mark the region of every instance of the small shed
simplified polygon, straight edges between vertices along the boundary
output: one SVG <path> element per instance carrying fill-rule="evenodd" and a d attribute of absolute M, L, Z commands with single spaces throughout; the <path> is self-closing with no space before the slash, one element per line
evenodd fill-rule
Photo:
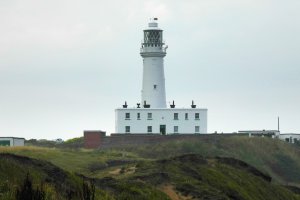
<path fill-rule="evenodd" d="M 87 130 L 85 131 L 84 132 L 84 147 L 87 148 L 92 149 L 96 149 L 100 147 L 102 139 L 100 139 L 106 135 L 106 133 L 105 131 L 97 130 Z"/>
<path fill-rule="evenodd" d="M 13 137 L 0 137 L 0 146 L 24 146 L 25 140 L 25 138 Z"/>

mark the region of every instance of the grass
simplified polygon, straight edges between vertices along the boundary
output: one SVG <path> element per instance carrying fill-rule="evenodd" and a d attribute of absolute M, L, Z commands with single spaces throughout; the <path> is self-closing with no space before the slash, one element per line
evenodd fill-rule
<path fill-rule="evenodd" d="M 97 177 L 97 174 L 91 170 L 91 166 L 96 165 L 94 164 L 101 165 L 101 164 L 105 166 L 106 162 L 110 160 L 141 160 L 133 153 L 129 152 L 125 153 L 121 151 L 113 150 L 105 151 L 101 151 L 81 149 L 64 149 L 41 147 L 26 146 L 22 147 L 0 147 L 0 153 L 10 153 L 29 157 L 49 161 L 55 165 L 60 167 L 66 170 L 71 172 L 83 174 L 87 176 L 93 176 Z M 100 175 L 103 173 L 102 170 Z"/>
<path fill-rule="evenodd" d="M 287 199 L 300 199 L 299 196 L 280 186 L 271 183 L 256 175 L 249 171 L 244 167 L 237 168 L 236 166 L 224 163 L 217 159 L 210 159 L 208 160 L 204 158 L 197 159 L 198 156 L 193 156 L 188 159 L 183 157 L 172 159 L 174 158 L 167 159 L 163 161 L 151 161 L 143 162 L 138 168 L 137 172 L 133 175 L 132 179 L 141 179 L 154 185 L 160 185 L 166 183 L 172 183 L 176 188 L 176 190 L 185 196 L 191 196 L 196 199 L 240 199 L 251 200 L 256 199 L 260 200 Z"/>
<path fill-rule="evenodd" d="M 74 149 L 60 148 L 50 148 L 29 146 L 21 147 L 0 147 L 0 152 L 4 152 L 16 154 L 49 161 L 54 164 L 68 171 L 83 174 L 90 177 L 100 178 L 106 176 L 109 172 L 123 166 L 111 166 L 107 164 L 108 161 L 123 160 L 136 162 L 142 160 L 151 160 L 168 158 L 188 153 L 196 153 L 204 156 L 211 157 L 219 156 L 232 157 L 246 162 L 254 166 L 260 170 L 271 175 L 274 181 L 281 184 L 300 185 L 300 146 L 290 144 L 282 141 L 269 138 L 254 137 L 252 138 L 237 136 L 224 138 L 213 137 L 209 140 L 197 140 L 191 141 L 187 140 L 181 141 L 175 141 L 151 145 L 122 147 L 113 149 L 99 150 Z"/>
<path fill-rule="evenodd" d="M 219 156 L 236 158 L 246 162 L 256 167 L 260 170 L 269 174 L 273 177 L 275 182 L 282 184 L 289 184 L 300 185 L 300 173 L 298 173 L 300 166 L 300 150 L 299 146 L 291 144 L 278 140 L 270 138 L 253 137 L 253 138 L 244 137 L 236 136 L 238 137 L 218 138 L 211 138 L 211 140 L 181 141 L 177 141 L 146 146 L 127 147 L 125 150 L 134 153 L 143 158 L 151 158 L 155 159 L 160 158 L 167 158 L 188 153 L 196 153 L 204 156 L 211 157 Z"/>
<path fill-rule="evenodd" d="M 174 189 L 179 196 L 188 197 L 214 199 L 300 199 L 297 195 L 285 188 L 281 187 L 278 183 L 300 184 L 300 151 L 298 146 L 292 145 L 277 140 L 266 138 L 228 137 L 230 138 L 214 138 L 210 140 L 184 141 L 175 141 L 153 145 L 139 146 L 133 146 L 102 150 L 97 150 L 39 147 L 32 146 L 18 147 L 0 147 L 0 153 L 9 153 L 28 157 L 40 160 L 41 164 L 37 165 L 31 165 L 21 164 L 13 160 L 7 160 L 0 158 L 0 195 L 6 195 L 4 199 L 10 199 L 11 192 L 2 192 L 17 186 L 28 171 L 30 171 L 35 184 L 47 179 L 51 179 L 47 173 L 49 164 L 43 162 L 45 160 L 65 170 L 68 178 L 65 184 L 79 189 L 81 178 L 74 174 L 83 174 L 87 180 L 94 177 L 97 187 L 97 195 L 104 199 L 170 199 L 160 188 L 165 184 Z M 256 167 L 274 178 L 274 183 L 270 183 L 262 178 L 250 173 L 248 169 L 220 162 L 216 156 L 231 157 L 242 160 Z M 56 186 L 48 183 L 47 188 L 49 199 L 59 199 Z M 181 155 L 191 153 L 197 154 L 191 160 Z"/>

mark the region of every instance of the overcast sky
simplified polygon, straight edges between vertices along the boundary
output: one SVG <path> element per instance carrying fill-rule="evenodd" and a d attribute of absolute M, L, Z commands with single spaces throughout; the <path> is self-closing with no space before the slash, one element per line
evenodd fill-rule
<path fill-rule="evenodd" d="M 281 116 L 281 132 L 300 132 L 300 0 L 294 0 L 159 0 L 112 0 L 108 1 L 98 0 L 49 0 L 45 1 L 31 0 L 0 0 L 0 136 L 10 136 L 30 138 L 65 139 L 82 136 L 83 130 L 104 130 L 110 133 L 114 132 L 114 109 L 121 106 L 126 100 L 131 107 L 140 101 L 142 84 L 142 59 L 139 54 L 140 43 L 142 39 L 142 32 L 151 17 L 159 17 L 159 25 L 164 31 L 164 40 L 169 47 L 165 61 L 165 70 L 167 102 L 174 100 L 177 107 L 189 107 L 192 99 L 200 108 L 208 108 L 208 132 L 231 132 L 248 129 L 277 129 L 277 116 Z"/>

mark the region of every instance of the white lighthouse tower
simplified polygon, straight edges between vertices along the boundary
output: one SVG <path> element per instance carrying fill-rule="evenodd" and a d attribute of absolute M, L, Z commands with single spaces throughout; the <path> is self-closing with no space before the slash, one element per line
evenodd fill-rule
<path fill-rule="evenodd" d="M 140 54 L 143 58 L 143 74 L 142 97 L 142 104 L 150 106 L 152 108 L 166 108 L 165 78 L 164 75 L 164 58 L 166 54 L 166 47 L 163 41 L 163 31 L 158 27 L 157 18 L 154 18 L 148 23 L 148 27 L 144 31 L 144 36 L 141 48 Z"/>
<path fill-rule="evenodd" d="M 190 108 L 177 108 L 173 100 L 173 104 L 168 108 L 166 104 L 166 96 L 164 70 L 164 58 L 166 54 L 167 45 L 166 47 L 163 41 L 163 30 L 158 27 L 157 18 L 153 18 L 148 24 L 147 28 L 143 32 L 143 40 L 140 53 L 143 59 L 143 78 L 141 98 L 141 102 L 132 105 L 135 105 L 131 107 L 126 103 L 120 108 L 115 109 L 115 133 L 134 134 L 160 134 L 164 135 L 169 134 L 196 134 L 207 133 L 207 109 L 197 107 L 192 100 L 191 103 Z"/>

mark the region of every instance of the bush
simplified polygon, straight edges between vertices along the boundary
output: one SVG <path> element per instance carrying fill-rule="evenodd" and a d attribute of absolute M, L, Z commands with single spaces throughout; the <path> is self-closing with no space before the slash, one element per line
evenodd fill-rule
<path fill-rule="evenodd" d="M 32 181 L 29 175 L 29 173 L 28 172 L 25 178 L 22 186 L 18 189 L 17 188 L 16 195 L 16 200 L 44 200 L 45 198 L 45 193 L 43 189 L 43 185 L 41 183 L 40 188 L 38 187 L 35 189 L 33 188 Z"/>

